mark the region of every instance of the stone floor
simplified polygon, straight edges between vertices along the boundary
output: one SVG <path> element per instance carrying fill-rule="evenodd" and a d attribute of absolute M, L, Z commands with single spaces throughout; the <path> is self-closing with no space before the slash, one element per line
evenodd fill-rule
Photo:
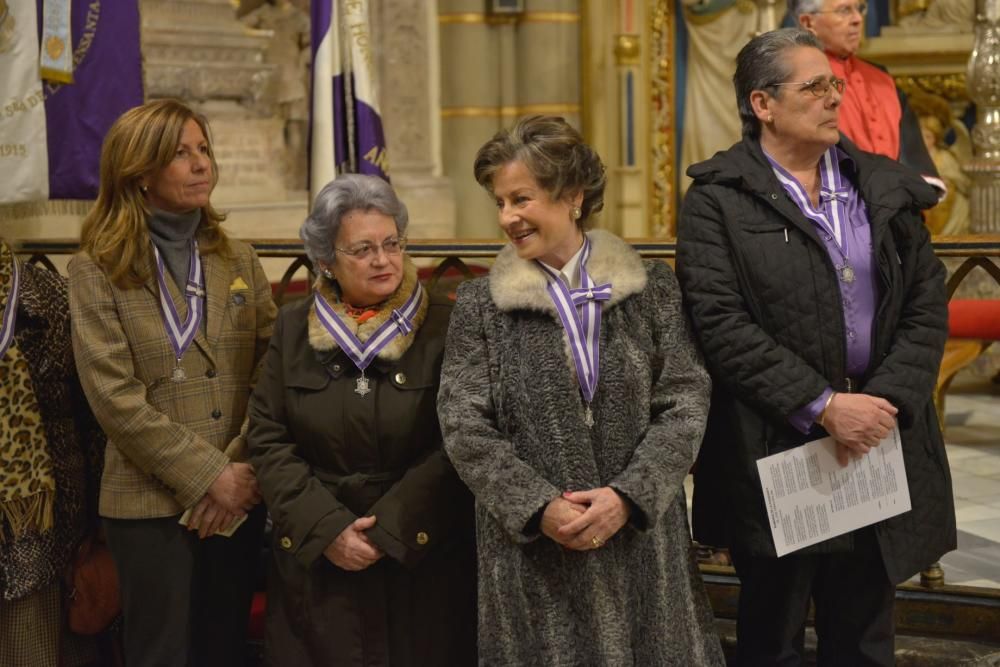
<path fill-rule="evenodd" d="M 988 381 L 960 377 L 948 392 L 945 405 L 945 439 L 953 477 L 959 548 L 942 559 L 946 583 L 1000 588 L 1000 385 Z"/>

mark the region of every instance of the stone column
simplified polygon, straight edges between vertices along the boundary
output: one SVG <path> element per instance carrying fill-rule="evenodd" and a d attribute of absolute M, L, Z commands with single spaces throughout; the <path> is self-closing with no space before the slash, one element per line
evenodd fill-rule
<path fill-rule="evenodd" d="M 576 127 L 580 125 L 579 0 L 527 0 L 524 12 L 516 15 L 487 14 L 485 0 L 438 0 L 438 18 L 441 34 L 442 149 L 444 170 L 452 178 L 459 212 L 457 235 L 464 238 L 496 238 L 500 236 L 495 206 L 473 178 L 472 167 L 475 153 L 498 129 L 512 125 L 521 115 L 554 114 L 563 116 Z"/>
<path fill-rule="evenodd" d="M 455 199 L 449 179 L 441 175 L 440 98 L 437 25 L 434 4 L 422 0 L 381 0 L 372 4 L 372 29 L 377 41 L 379 92 L 392 184 L 410 212 L 410 238 L 453 238 L 456 229 Z"/>
<path fill-rule="evenodd" d="M 972 137 L 975 156 L 965 169 L 973 181 L 970 201 L 971 215 L 970 230 L 975 233 L 1000 233 L 1000 0 L 977 0 L 975 43 L 969 62 L 967 79 L 970 98 L 975 102 L 977 110 L 977 122 L 972 131 Z"/>
<path fill-rule="evenodd" d="M 219 165 L 220 179 L 212 201 L 224 205 L 285 200 L 285 192 L 280 166 L 283 148 L 283 120 L 271 116 L 272 109 L 264 95 L 273 67 L 262 62 L 271 36 L 270 31 L 255 31 L 245 28 L 236 18 L 234 8 L 229 0 L 141 0 L 142 34 L 147 99 L 174 97 L 184 100 L 206 115 L 213 130 L 213 145 Z"/>
<path fill-rule="evenodd" d="M 147 99 L 174 97 L 182 99 L 208 117 L 212 131 L 212 141 L 219 167 L 219 182 L 212 196 L 213 205 L 227 213 L 226 229 L 232 236 L 249 239 L 294 239 L 307 212 L 307 192 L 286 190 L 283 167 L 286 163 L 285 124 L 268 92 L 274 66 L 264 62 L 273 31 L 249 29 L 238 20 L 232 0 L 140 0 L 146 95 Z M 280 278 L 288 264 L 283 260 L 264 260 L 263 267 L 272 281 Z"/>

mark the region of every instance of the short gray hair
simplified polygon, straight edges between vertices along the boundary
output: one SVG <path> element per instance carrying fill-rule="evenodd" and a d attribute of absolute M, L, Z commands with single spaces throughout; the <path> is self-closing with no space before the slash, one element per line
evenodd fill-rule
<path fill-rule="evenodd" d="M 799 47 L 810 47 L 822 50 L 820 43 L 812 33 L 801 28 L 783 28 L 758 35 L 750 40 L 740 51 L 736 59 L 736 69 L 733 79 L 737 100 L 737 106 L 742 125 L 742 132 L 745 137 L 756 138 L 760 136 L 760 122 L 754 113 L 750 100 L 751 93 L 756 90 L 770 89 L 776 98 L 780 93 L 780 88 L 773 85 L 782 82 L 791 75 L 789 64 L 785 56 L 785 52 Z"/>
<path fill-rule="evenodd" d="M 798 26 L 798 20 L 800 15 L 815 13 L 821 11 L 824 0 L 787 0 L 787 14 Z"/>
<path fill-rule="evenodd" d="M 346 214 L 356 210 L 364 211 L 375 210 L 394 219 L 399 238 L 404 237 L 408 224 L 408 212 L 406 206 L 396 195 L 391 185 L 379 177 L 357 174 L 342 174 L 326 185 L 317 195 L 310 213 L 301 226 L 299 235 L 315 271 L 319 271 L 320 264 L 332 265 L 337 261 L 334 246 L 342 219 Z"/>

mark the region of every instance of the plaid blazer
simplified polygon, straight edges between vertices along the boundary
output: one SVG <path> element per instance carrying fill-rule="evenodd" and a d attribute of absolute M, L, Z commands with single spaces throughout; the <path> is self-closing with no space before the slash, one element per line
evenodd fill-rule
<path fill-rule="evenodd" d="M 100 515 L 111 518 L 151 518 L 175 515 L 196 504 L 229 461 L 244 457 L 243 428 L 247 403 L 261 359 L 267 347 L 276 313 L 268 281 L 253 249 L 247 244 L 230 238 L 228 257 L 217 253 L 202 256 L 207 294 L 204 326 L 181 360 L 187 379 L 177 383 L 170 378 L 176 363 L 160 310 L 158 286 L 151 258 L 151 277 L 141 288 L 121 289 L 110 282 L 102 269 L 86 254 L 78 253 L 69 264 L 70 305 L 73 347 L 80 380 L 95 415 L 108 437 L 99 506 Z M 179 316 L 186 317 L 186 304 L 169 274 L 166 282 Z"/>

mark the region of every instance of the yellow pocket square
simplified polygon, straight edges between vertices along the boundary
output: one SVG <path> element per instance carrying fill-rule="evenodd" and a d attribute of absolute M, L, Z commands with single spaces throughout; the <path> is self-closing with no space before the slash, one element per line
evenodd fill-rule
<path fill-rule="evenodd" d="M 230 286 L 230 292 L 241 291 L 250 289 L 245 281 L 241 277 L 237 277 Z"/>

